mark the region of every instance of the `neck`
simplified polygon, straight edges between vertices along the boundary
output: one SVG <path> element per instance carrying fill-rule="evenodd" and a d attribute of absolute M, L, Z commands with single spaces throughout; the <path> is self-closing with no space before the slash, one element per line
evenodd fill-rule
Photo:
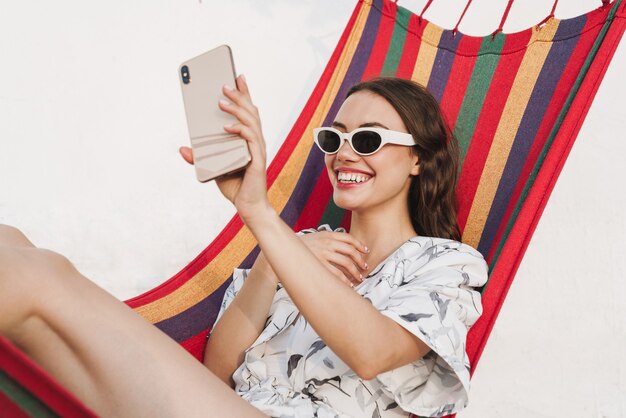
<path fill-rule="evenodd" d="M 369 247 L 370 252 L 365 259 L 369 266 L 368 273 L 393 252 L 409 239 L 417 235 L 413 228 L 407 208 L 399 211 L 398 208 L 386 208 L 388 209 L 378 208 L 378 210 L 369 210 L 365 213 L 355 212 L 352 213 L 350 228 L 350 234 Z"/>

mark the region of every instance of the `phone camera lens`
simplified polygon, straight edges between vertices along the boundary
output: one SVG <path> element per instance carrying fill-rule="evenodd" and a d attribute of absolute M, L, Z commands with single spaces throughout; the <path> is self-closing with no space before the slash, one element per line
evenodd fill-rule
<path fill-rule="evenodd" d="M 182 80 L 184 84 L 189 84 L 190 80 L 190 78 L 189 69 L 187 65 L 185 65 L 181 67 L 181 72 Z"/>

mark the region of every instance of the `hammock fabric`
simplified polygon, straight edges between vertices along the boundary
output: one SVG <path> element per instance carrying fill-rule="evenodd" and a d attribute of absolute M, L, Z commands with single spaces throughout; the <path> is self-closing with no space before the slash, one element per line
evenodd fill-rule
<path fill-rule="evenodd" d="M 322 155 L 312 143 L 312 128 L 331 124 L 348 88 L 356 82 L 381 75 L 410 78 L 428 87 L 437 98 L 460 143 L 463 164 L 458 186 L 459 220 L 463 241 L 479 249 L 490 265 L 490 279 L 482 290 L 484 313 L 468 334 L 467 351 L 473 368 L 475 368 L 516 271 L 603 76 L 624 31 L 626 19 L 625 8 L 621 1 L 604 1 L 602 7 L 576 18 L 557 20 L 551 15 L 540 25 L 511 35 L 500 32 L 507 13 L 497 31 L 486 37 L 466 36 L 456 30 L 445 30 L 389 0 L 359 0 L 323 74 L 280 150 L 268 168 L 269 199 L 284 220 L 296 230 L 324 224 L 349 227 L 350 214 L 335 206 Z M 125 302 L 194 355 L 201 360 L 208 332 L 212 326 L 235 267 L 250 267 L 259 251 L 255 239 L 236 215 L 215 240 L 183 270 L 157 288 Z M 18 416 L 90 416 L 86 408 L 7 341 L 0 338 L 0 415 Z"/>

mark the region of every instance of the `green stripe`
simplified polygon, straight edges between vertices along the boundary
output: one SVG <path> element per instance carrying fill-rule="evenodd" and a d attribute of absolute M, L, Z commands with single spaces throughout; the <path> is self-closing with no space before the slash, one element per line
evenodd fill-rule
<path fill-rule="evenodd" d="M 607 17 L 607 19 L 593 45 L 570 92 L 538 158 L 528 179 L 512 214 L 508 222 L 502 237 L 490 265 L 490 271 L 492 271 L 496 264 L 508 236 L 531 189 L 556 136 L 561 126 L 563 121 L 567 115 L 570 107 L 577 94 L 580 87 L 590 67 L 593 62 L 609 28 L 613 21 L 616 11 L 619 7 L 621 0 L 617 0 L 614 4 Z"/>
<path fill-rule="evenodd" d="M 408 32 L 407 31 L 409 20 L 412 13 L 405 8 L 399 7 L 396 14 L 396 19 L 393 34 L 386 55 L 384 64 L 382 70 L 381 75 L 386 76 L 394 76 L 396 73 L 403 53 L 405 40 Z"/>
<path fill-rule="evenodd" d="M 46 418 L 47 417 L 59 417 L 35 396 L 16 382 L 9 376 L 4 371 L 0 370 L 0 391 L 10 399 L 29 416 Z"/>
<path fill-rule="evenodd" d="M 332 195 L 319 223 L 320 225 L 324 224 L 328 224 L 334 229 L 340 226 L 343 219 L 346 210 L 335 205 Z"/>
<path fill-rule="evenodd" d="M 471 139 L 475 130 L 477 121 L 484 104 L 485 99 L 498 63 L 500 58 L 505 39 L 505 35 L 500 32 L 493 39 L 491 35 L 484 37 L 481 45 L 471 77 L 462 102 L 454 129 L 454 133 L 459 144 L 461 167 L 464 162 Z"/>

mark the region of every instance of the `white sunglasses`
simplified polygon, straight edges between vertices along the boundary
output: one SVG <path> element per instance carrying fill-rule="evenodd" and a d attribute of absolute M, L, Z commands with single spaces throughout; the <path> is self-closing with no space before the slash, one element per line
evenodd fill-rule
<path fill-rule="evenodd" d="M 344 140 L 348 141 L 352 149 L 358 154 L 364 156 L 370 155 L 381 149 L 387 143 L 408 146 L 414 146 L 416 142 L 411 134 L 380 128 L 368 127 L 358 128 L 348 133 L 344 133 L 332 127 L 322 127 L 313 129 L 314 141 L 323 153 L 328 154 L 334 154 L 338 152 Z"/>

